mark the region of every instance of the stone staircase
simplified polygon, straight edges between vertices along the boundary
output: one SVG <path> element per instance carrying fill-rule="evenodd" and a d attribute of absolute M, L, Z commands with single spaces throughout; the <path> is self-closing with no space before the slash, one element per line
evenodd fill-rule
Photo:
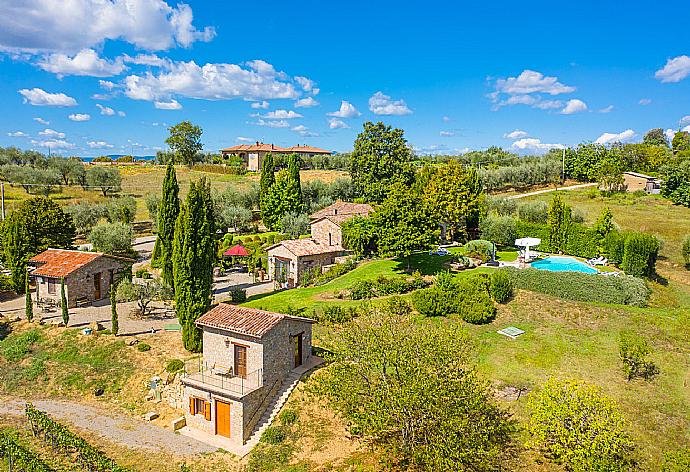
<path fill-rule="evenodd" d="M 290 372 L 287 376 L 260 418 L 257 423 L 250 437 L 243 447 L 250 450 L 258 443 L 261 436 L 265 429 L 269 427 L 274 419 L 278 414 L 301 378 L 301 374 L 296 372 Z"/>

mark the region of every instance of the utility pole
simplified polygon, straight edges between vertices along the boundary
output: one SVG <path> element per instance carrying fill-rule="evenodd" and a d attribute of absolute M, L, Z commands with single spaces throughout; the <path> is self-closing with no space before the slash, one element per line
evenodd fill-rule
<path fill-rule="evenodd" d="M 562 181 L 564 184 L 565 180 L 565 164 L 566 148 L 564 147 L 562 151 Z"/>

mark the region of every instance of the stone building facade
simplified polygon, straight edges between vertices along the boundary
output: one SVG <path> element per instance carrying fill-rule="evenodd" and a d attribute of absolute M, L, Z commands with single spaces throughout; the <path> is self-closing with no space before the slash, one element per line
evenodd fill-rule
<path fill-rule="evenodd" d="M 261 171 L 266 154 L 270 153 L 275 154 L 297 154 L 303 157 L 310 157 L 318 155 L 332 155 L 331 151 L 305 145 L 298 145 L 290 147 L 282 147 L 271 144 L 266 144 L 258 141 L 254 144 L 250 144 L 238 145 L 222 149 L 220 153 L 224 156 L 235 155 L 241 158 L 247 170 L 257 172 Z"/>
<path fill-rule="evenodd" d="M 203 357 L 195 364 L 187 365 L 181 381 L 185 387 L 184 399 L 187 425 L 211 435 L 224 436 L 234 444 L 241 445 L 248 439 L 261 416 L 291 370 L 307 364 L 311 357 L 312 326 L 313 320 L 221 303 L 197 320 L 197 325 L 203 329 Z"/>
<path fill-rule="evenodd" d="M 30 274 L 34 279 L 36 287 L 36 302 L 40 303 L 48 301 L 57 304 L 61 303 L 61 284 L 64 279 L 66 300 L 69 308 L 84 304 L 92 303 L 109 297 L 110 286 L 120 277 L 122 272 L 130 267 L 133 261 L 100 253 L 59 249 L 48 249 L 29 260 L 29 264 L 33 269 Z"/>

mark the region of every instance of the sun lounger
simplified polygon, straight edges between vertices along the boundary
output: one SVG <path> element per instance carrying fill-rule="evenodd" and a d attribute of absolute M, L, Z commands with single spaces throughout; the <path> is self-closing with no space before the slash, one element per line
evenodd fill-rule
<path fill-rule="evenodd" d="M 600 256 L 596 258 L 588 259 L 586 262 L 590 265 L 594 266 L 601 265 L 606 265 L 608 261 L 605 257 L 601 256 Z"/>

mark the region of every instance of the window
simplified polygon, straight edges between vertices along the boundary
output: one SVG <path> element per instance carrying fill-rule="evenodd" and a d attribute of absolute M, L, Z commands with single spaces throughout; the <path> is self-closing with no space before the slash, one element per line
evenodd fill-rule
<path fill-rule="evenodd" d="M 195 415 L 202 415 L 206 420 L 211 421 L 211 404 L 203 399 L 200 398 L 190 397 L 190 414 Z"/>
<path fill-rule="evenodd" d="M 51 294 L 55 294 L 56 292 L 56 279 L 48 278 L 47 281 L 48 289 L 48 293 Z"/>

